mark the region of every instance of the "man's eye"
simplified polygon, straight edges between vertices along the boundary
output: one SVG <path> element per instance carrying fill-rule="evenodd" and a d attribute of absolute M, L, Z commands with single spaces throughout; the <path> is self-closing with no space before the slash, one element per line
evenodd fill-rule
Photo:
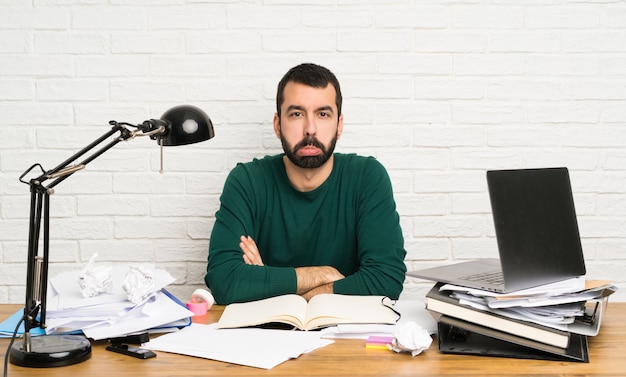
<path fill-rule="evenodd" d="M 326 112 L 321 112 L 318 114 L 322 117 L 329 117 L 330 115 L 330 113 Z"/>
<path fill-rule="evenodd" d="M 291 117 L 299 117 L 303 114 L 301 112 L 295 111 L 297 112 L 293 112 L 288 115 Z"/>

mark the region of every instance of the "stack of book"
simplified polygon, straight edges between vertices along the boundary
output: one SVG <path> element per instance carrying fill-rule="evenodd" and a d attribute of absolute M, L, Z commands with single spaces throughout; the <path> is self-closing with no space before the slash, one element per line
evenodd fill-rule
<path fill-rule="evenodd" d="M 534 290 L 532 294 L 516 293 L 504 295 L 441 283 L 436 283 L 426 296 L 426 307 L 438 323 L 438 341 L 440 351 L 445 353 L 468 354 L 508 357 L 589 362 L 587 338 L 598 334 L 609 296 L 617 290 L 616 286 L 604 281 L 586 281 L 582 290 L 571 292 L 561 292 Z"/>

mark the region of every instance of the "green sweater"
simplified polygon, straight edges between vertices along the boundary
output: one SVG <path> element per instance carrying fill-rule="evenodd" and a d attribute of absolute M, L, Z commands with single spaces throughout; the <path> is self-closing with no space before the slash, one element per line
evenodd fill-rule
<path fill-rule="evenodd" d="M 210 241 L 207 272 L 204 280 L 219 304 L 256 300 L 284 294 L 295 294 L 297 286 L 295 267 L 329 265 L 335 268 L 346 277 L 334 282 L 334 293 L 357 295 L 385 295 L 396 300 L 402 291 L 406 268 L 404 261 L 406 253 L 389 177 L 383 166 L 372 157 L 335 153 L 333 170 L 328 179 L 318 188 L 309 192 L 298 192 L 290 183 L 286 173 L 282 155 L 269 156 L 236 166 L 226 180 Z M 239 244 L 241 235 L 249 235 L 255 240 L 265 266 L 245 265 Z"/>

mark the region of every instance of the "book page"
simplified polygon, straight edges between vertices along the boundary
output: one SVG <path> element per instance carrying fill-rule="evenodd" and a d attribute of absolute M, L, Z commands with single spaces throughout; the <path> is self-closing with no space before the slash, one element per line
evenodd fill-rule
<path fill-rule="evenodd" d="M 357 324 L 361 323 L 380 324 L 395 324 L 398 319 L 398 314 L 383 304 L 383 299 L 389 300 L 383 296 L 362 296 L 331 294 L 322 294 L 313 297 L 310 301 L 306 318 L 307 318 L 305 327 L 307 330 L 339 324 Z"/>
<path fill-rule="evenodd" d="M 298 295 L 292 295 L 283 295 L 261 300 L 243 303 L 236 303 L 227 305 L 218 323 L 218 328 L 233 328 L 254 326 L 274 322 L 279 322 L 292 325 L 302 329 L 307 307 L 307 303 L 305 299 Z"/>

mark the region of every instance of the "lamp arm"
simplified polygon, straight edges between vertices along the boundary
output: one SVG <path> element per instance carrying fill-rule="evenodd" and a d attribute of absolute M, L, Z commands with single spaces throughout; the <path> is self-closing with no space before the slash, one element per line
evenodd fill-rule
<path fill-rule="evenodd" d="M 112 122 L 113 126 L 110 130 L 76 153 L 52 169 L 44 171 L 40 164 L 35 164 L 25 171 L 20 177 L 20 181 L 27 184 L 31 184 L 35 183 L 42 186 L 44 182 L 50 179 L 56 179 L 45 188 L 52 188 L 69 176 L 75 172 L 82 169 L 87 164 L 121 141 L 135 136 L 132 132 L 122 125 Z M 99 145 L 117 132 L 120 132 L 120 136 L 101 148 L 101 149 L 79 164 L 74 166 L 69 165 Z M 43 174 L 33 179 L 29 182 L 24 181 L 24 177 L 35 167 L 38 166 L 42 169 Z"/>
<path fill-rule="evenodd" d="M 150 119 L 138 125 L 110 121 L 111 130 L 54 168 L 47 171 L 38 163 L 33 165 L 20 176 L 18 180 L 30 186 L 30 211 L 26 285 L 24 315 L 24 331 L 23 339 L 10 346 L 10 359 L 13 364 L 30 367 L 51 367 L 75 364 L 87 360 L 91 355 L 91 344 L 85 337 L 56 336 L 52 334 L 48 336 L 31 337 L 30 331 L 35 327 L 46 328 L 46 322 L 50 227 L 50 197 L 54 192 L 54 187 L 75 173 L 85 168 L 86 165 L 120 142 L 138 136 L 148 136 L 161 146 L 161 172 L 163 146 L 190 144 L 210 139 L 214 136 L 213 126 L 208 116 L 201 110 L 192 106 L 178 106 L 169 110 L 159 119 Z M 119 131 L 120 135 L 104 145 L 105 140 L 111 137 Z M 43 244 L 43 255 L 39 255 L 39 244 Z M 86 155 L 79 164 L 74 162 Z M 39 239 L 43 226 L 43 240 Z M 36 168 L 41 171 L 35 173 Z"/>
<path fill-rule="evenodd" d="M 29 185 L 31 194 L 30 207 L 27 273 L 24 317 L 25 334 L 33 328 L 40 327 L 45 328 L 49 250 L 49 203 L 50 195 L 54 193 L 54 187 L 78 171 L 120 142 L 138 136 L 153 136 L 157 137 L 165 131 L 165 127 L 161 126 L 149 130 L 146 125 L 138 126 L 138 130 L 132 131 L 127 128 L 128 124 L 111 121 L 112 128 L 107 132 L 51 170 L 45 171 L 40 164 L 34 164 L 20 176 L 20 181 Z M 107 143 L 76 165 L 70 165 L 119 131 L 120 136 Z M 41 168 L 42 174 L 35 178 L 25 181 L 25 177 L 36 167 Z M 39 244 L 42 221 L 43 219 L 43 256 L 39 256 Z M 49 180 L 53 180 L 46 185 L 43 183 Z M 37 321 L 37 315 L 41 317 Z"/>

